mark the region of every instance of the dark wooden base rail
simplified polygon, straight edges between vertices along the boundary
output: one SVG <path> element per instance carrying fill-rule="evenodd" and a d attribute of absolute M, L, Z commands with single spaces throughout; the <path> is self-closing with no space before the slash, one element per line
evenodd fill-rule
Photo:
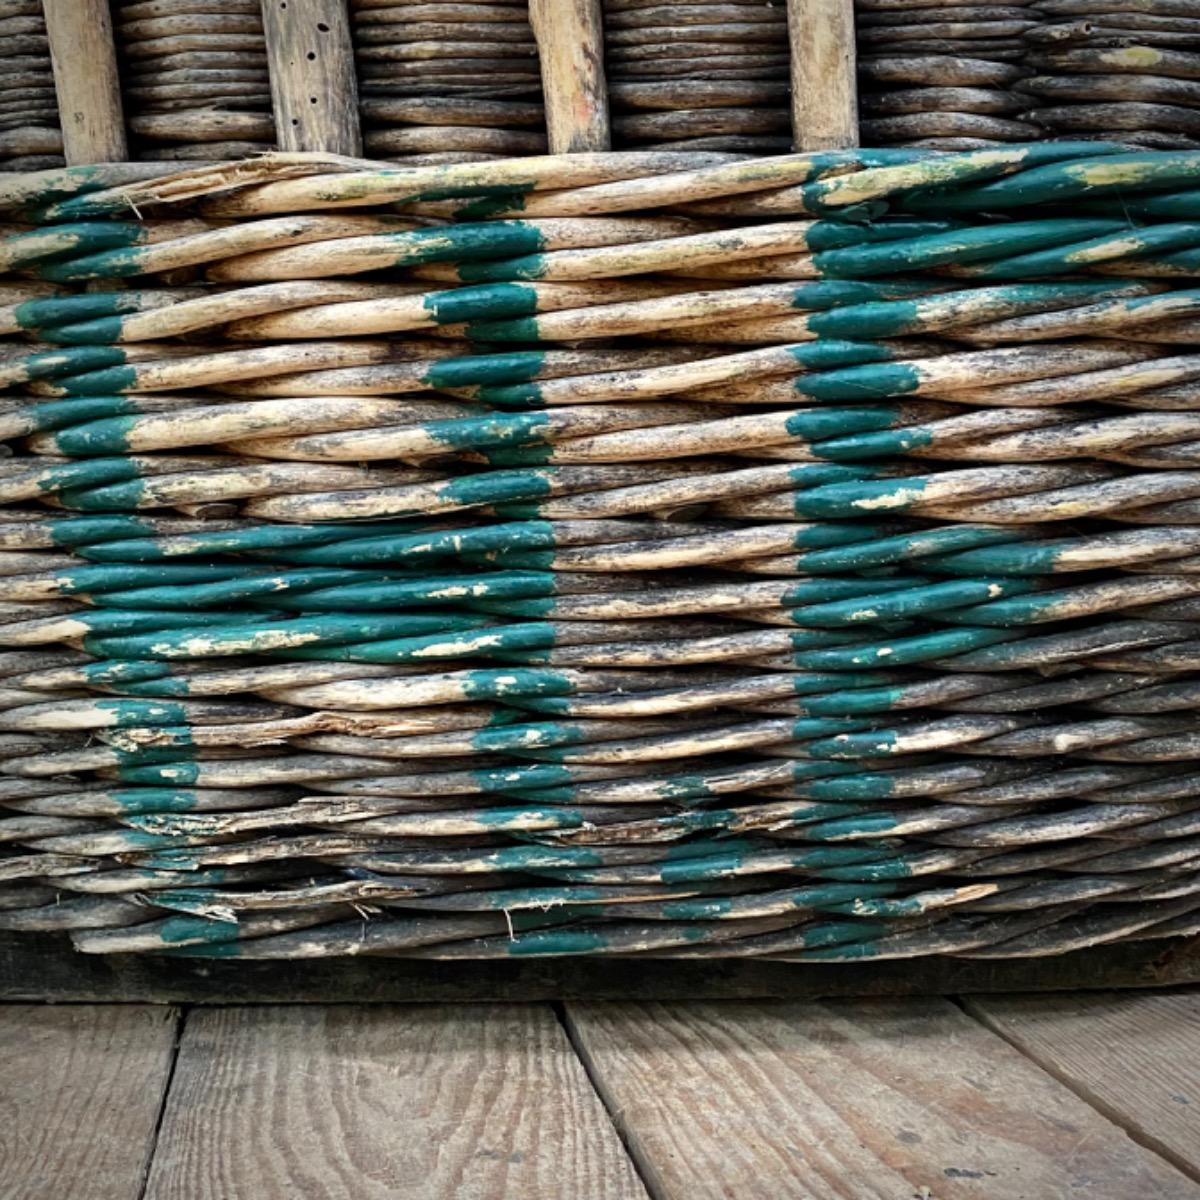
<path fill-rule="evenodd" d="M 944 957 L 876 962 L 860 965 L 806 965 L 745 960 L 555 959 L 520 961 L 440 962 L 377 958 L 349 958 L 260 962 L 180 959 L 142 955 L 93 956 L 75 953 L 64 938 L 0 933 L 0 1001 L 207 1003 L 353 1003 L 415 1001 L 506 1001 L 555 999 L 696 1000 L 981 993 L 1160 987 L 1200 981 L 1200 939 L 1152 941 L 1101 947 L 1048 958 L 974 960 Z"/>

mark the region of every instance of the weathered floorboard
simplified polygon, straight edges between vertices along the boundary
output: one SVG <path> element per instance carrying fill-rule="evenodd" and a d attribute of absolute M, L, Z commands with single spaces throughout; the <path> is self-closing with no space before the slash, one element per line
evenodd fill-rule
<path fill-rule="evenodd" d="M 970 1012 L 1131 1133 L 1134 1138 L 1155 1150 L 1200 1181 L 1200 990 L 1139 995 L 1095 994 L 978 997 L 966 1002 Z"/>
<path fill-rule="evenodd" d="M 293 1200 L 304 1195 L 331 1200 L 438 1200 L 451 1196 L 483 1200 L 645 1200 L 645 1192 L 563 1031 L 548 1006 L 437 1007 L 337 1007 L 198 1010 L 189 1015 L 145 1200 Z"/>
<path fill-rule="evenodd" d="M 42 1007 L 0 1005 L 0 1196 L 8 1200 L 138 1200 L 154 1141 L 155 1130 L 171 1066 L 179 1014 L 172 1008 L 108 1006 Z"/>
<path fill-rule="evenodd" d="M 934 1197 L 938 1200 L 1026 1200 L 1069 1196 L 1074 1200 L 1197 1200 L 1200 1188 L 1165 1161 L 1135 1143 L 1082 1100 L 947 1000 L 691 1006 L 575 1004 L 568 1006 L 568 1024 L 596 1085 L 619 1122 L 648 1186 L 659 1200 L 701 1200 L 754 1195 L 780 1200 L 883 1200 L 895 1197 Z"/>

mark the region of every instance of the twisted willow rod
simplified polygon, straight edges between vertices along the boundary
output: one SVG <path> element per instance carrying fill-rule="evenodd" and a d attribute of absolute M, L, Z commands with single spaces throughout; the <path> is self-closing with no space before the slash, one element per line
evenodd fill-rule
<path fill-rule="evenodd" d="M 0 929 L 68 932 L 82 951 L 285 958 L 361 953 L 455 958 L 608 953 L 843 961 L 923 955 L 1036 956 L 1123 939 L 1182 937 L 1200 931 L 1200 363 L 1195 280 L 1200 273 L 1200 154 L 1064 142 L 948 154 L 870 149 L 758 160 L 669 151 L 398 168 L 294 154 L 122 182 L 109 167 L 0 179 L 0 387 L 0 503 Z"/>

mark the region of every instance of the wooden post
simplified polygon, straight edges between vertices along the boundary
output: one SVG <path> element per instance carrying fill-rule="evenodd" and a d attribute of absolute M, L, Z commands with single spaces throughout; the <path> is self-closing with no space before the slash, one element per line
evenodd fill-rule
<path fill-rule="evenodd" d="M 356 79 L 346 0 L 262 0 L 263 20 L 278 145 L 280 149 L 360 156 L 362 151 Z"/>
<path fill-rule="evenodd" d="M 791 61 L 793 134 L 794 148 L 799 151 L 852 147 L 858 145 L 858 128 L 853 0 L 788 0 L 787 8 Z"/>
<path fill-rule="evenodd" d="M 611 148 L 607 87 L 604 68 L 604 43 L 600 0 L 529 0 L 529 16 L 538 46 L 543 84 L 549 149 L 551 154 L 607 150 Z"/>
<path fill-rule="evenodd" d="M 108 0 L 44 0 L 44 12 L 62 129 L 66 164 L 71 165 L 128 160 L 128 152 L 122 109 L 112 25 Z"/>

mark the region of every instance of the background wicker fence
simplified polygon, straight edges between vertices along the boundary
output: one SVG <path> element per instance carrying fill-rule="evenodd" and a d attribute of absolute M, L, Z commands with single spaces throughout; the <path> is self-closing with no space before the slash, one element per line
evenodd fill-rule
<path fill-rule="evenodd" d="M 986 5 L 970 0 L 464 0 L 454 3 L 347 0 L 112 0 L 6 0 L 0 8 L 6 93 L 0 105 L 0 145 L 9 169 L 37 169 L 67 162 L 217 160 L 270 148 L 319 151 L 416 163 L 475 161 L 552 151 L 675 148 L 751 155 L 863 143 L 961 150 L 1050 136 L 1122 141 L 1152 148 L 1183 149 L 1199 145 L 1200 9 L 1192 0 L 1021 0 Z M 76 63 L 84 53 L 93 69 L 52 71 L 52 62 Z M 861 97 L 852 87 L 856 45 Z"/>

